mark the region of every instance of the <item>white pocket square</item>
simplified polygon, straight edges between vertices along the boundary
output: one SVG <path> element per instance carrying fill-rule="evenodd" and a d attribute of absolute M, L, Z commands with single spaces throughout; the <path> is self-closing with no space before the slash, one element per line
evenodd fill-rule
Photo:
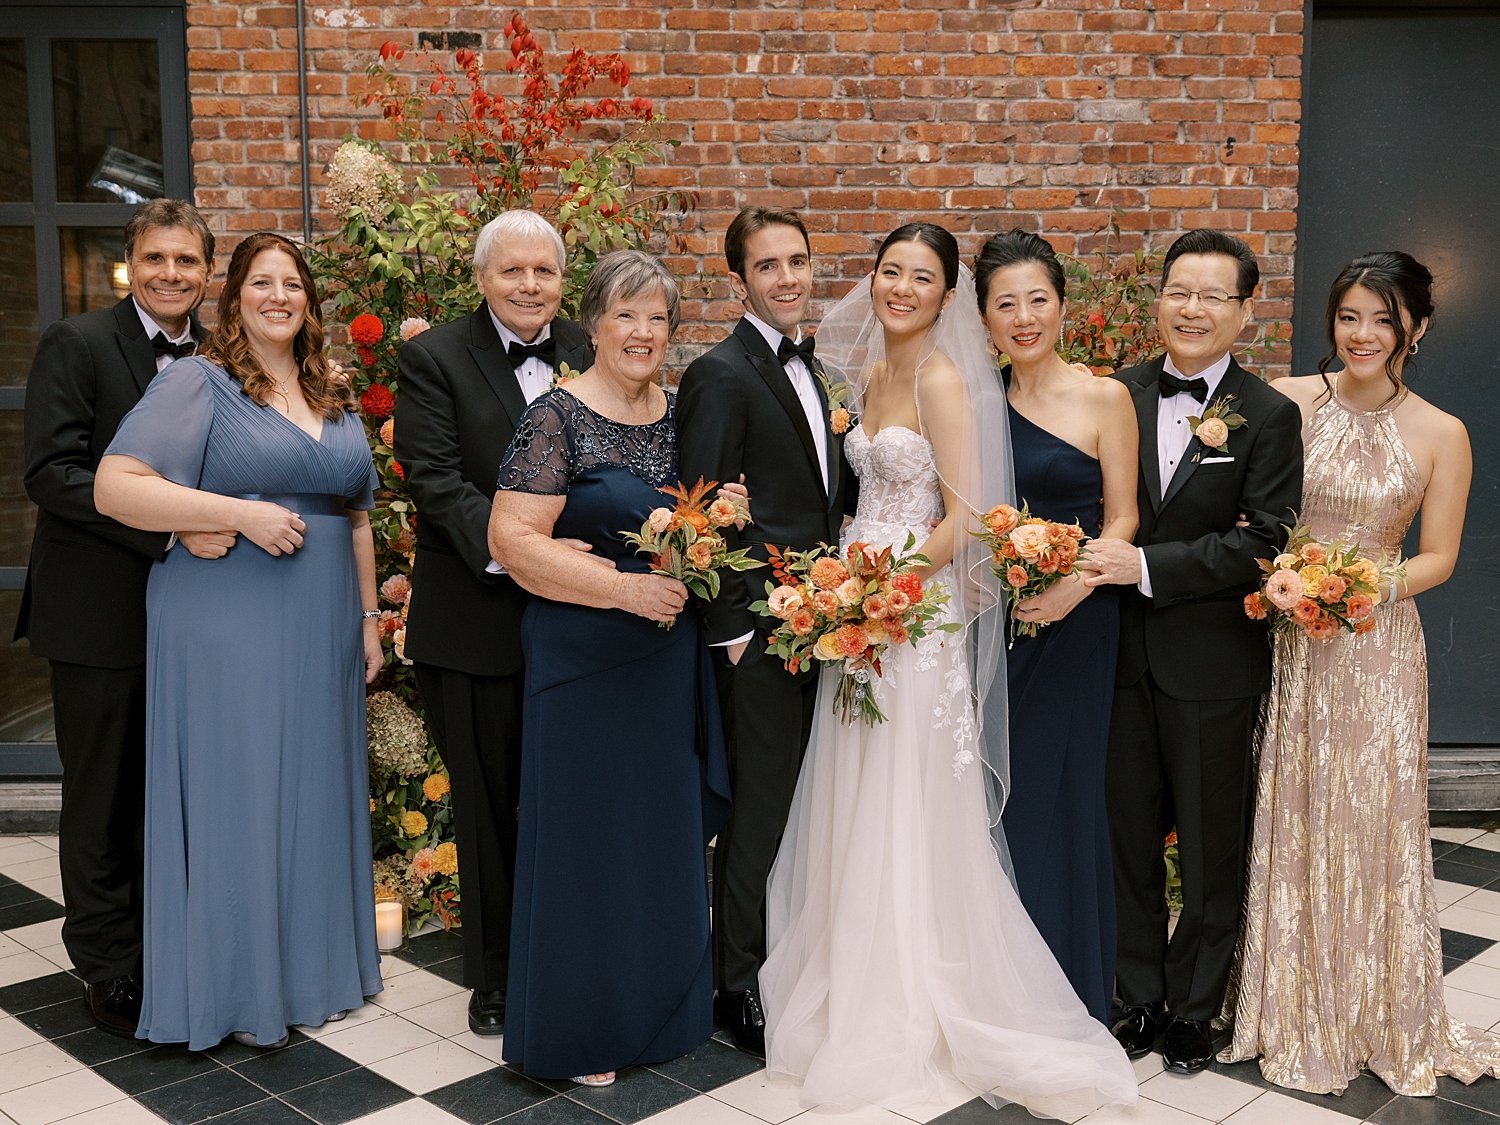
<path fill-rule="evenodd" d="M 1203 465 L 1226 463 L 1230 463 L 1234 462 L 1235 458 L 1231 456 L 1219 456 L 1215 457 L 1207 457 L 1202 459 L 1200 463 Z"/>

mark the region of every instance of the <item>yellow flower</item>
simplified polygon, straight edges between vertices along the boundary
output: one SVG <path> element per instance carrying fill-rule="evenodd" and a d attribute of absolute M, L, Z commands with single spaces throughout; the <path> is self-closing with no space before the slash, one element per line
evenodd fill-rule
<path fill-rule="evenodd" d="M 399 820 L 400 827 L 404 835 L 411 837 L 419 836 L 427 830 L 428 824 L 427 817 L 418 810 L 404 810 L 400 813 Z"/>
<path fill-rule="evenodd" d="M 434 864 L 436 871 L 443 875 L 451 876 L 456 874 L 458 869 L 458 860 L 455 843 L 451 842 L 439 843 L 435 849 Z"/>
<path fill-rule="evenodd" d="M 1302 581 L 1305 596 L 1312 598 L 1317 598 L 1323 581 L 1328 575 L 1326 567 L 1321 565 L 1309 564 L 1303 567 L 1299 573 Z"/>
<path fill-rule="evenodd" d="M 430 802 L 435 802 L 439 800 L 450 791 L 450 782 L 443 774 L 432 774 L 425 779 L 422 786 L 424 797 Z"/>
<path fill-rule="evenodd" d="M 376 809 L 376 804 L 375 800 L 372 796 L 369 801 L 369 810 L 372 815 Z"/>

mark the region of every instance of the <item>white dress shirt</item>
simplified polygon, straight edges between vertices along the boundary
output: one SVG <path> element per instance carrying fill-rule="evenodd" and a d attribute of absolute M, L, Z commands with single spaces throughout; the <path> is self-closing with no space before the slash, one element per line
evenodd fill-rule
<path fill-rule="evenodd" d="M 166 338 L 168 342 L 177 345 L 194 343 L 190 324 L 185 327 L 181 334 L 176 337 L 170 335 L 132 299 L 139 318 L 146 332 L 148 341 L 158 334 Z M 158 373 L 175 360 L 170 354 L 159 354 L 154 357 L 156 369 Z"/>
<path fill-rule="evenodd" d="M 1160 399 L 1158 411 L 1156 437 L 1161 496 L 1165 495 L 1193 436 L 1188 420 L 1190 415 L 1202 416 L 1204 409 L 1214 401 L 1218 386 L 1227 372 L 1231 357 L 1228 352 L 1217 361 L 1197 374 L 1208 385 L 1205 400 L 1201 405 L 1191 394 L 1181 393 Z M 1152 590 L 1144 550 L 1140 550 L 1141 578 L 1138 587 L 1143 595 L 1151 598 Z M 1164 372 L 1180 378 L 1185 378 L 1168 356 L 1164 358 Z"/>
<path fill-rule="evenodd" d="M 529 356 L 515 369 L 518 383 L 528 405 L 552 388 L 555 375 L 554 369 L 537 357 Z M 534 341 L 524 341 L 505 326 L 487 305 L 487 310 L 504 347 L 508 349 L 512 342 L 518 344 L 539 343 L 550 338 L 551 334 L 550 324 L 543 327 Z"/>

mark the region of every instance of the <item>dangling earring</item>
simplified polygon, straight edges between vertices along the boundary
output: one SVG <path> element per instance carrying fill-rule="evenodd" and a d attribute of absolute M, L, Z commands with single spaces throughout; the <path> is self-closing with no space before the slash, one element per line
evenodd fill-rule
<path fill-rule="evenodd" d="M 1419 346 L 1417 342 L 1413 342 L 1408 349 L 1408 354 L 1412 356 L 1416 356 L 1419 350 Z"/>

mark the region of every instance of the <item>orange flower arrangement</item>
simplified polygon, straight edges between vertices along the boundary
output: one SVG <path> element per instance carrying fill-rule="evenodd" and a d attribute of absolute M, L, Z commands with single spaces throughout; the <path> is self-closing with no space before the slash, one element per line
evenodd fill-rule
<path fill-rule="evenodd" d="M 979 530 L 971 532 L 991 550 L 993 562 L 992 571 L 1004 582 L 1010 606 L 1041 593 L 1057 581 L 1073 572 L 1085 536 L 1079 523 L 1064 524 L 1032 516 L 1024 501 L 1020 510 L 1009 504 L 998 504 L 981 517 Z M 1012 617 L 1009 623 L 1012 636 L 1035 636 L 1043 623 L 1019 621 Z"/>
<path fill-rule="evenodd" d="M 1299 631 L 1313 640 L 1326 641 L 1345 631 L 1363 635 L 1375 626 L 1374 610 L 1384 583 L 1405 580 L 1405 567 L 1398 554 L 1393 560 L 1382 553 L 1377 562 L 1361 555 L 1358 545 L 1336 541 L 1326 544 L 1313 539 L 1304 525 L 1291 529 L 1287 548 L 1273 559 L 1256 561 L 1266 575 L 1259 590 L 1244 597 L 1244 611 L 1251 620 L 1268 620 L 1275 632 Z"/>

